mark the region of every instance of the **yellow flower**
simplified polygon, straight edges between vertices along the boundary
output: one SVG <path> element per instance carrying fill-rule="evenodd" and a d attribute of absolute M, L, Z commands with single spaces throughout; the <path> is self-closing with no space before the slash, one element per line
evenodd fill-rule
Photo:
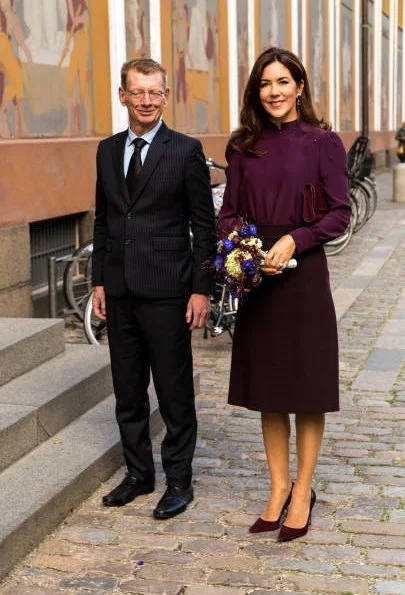
<path fill-rule="evenodd" d="M 228 274 L 236 278 L 240 278 L 244 274 L 241 268 L 241 256 L 243 256 L 242 262 L 247 260 L 251 258 L 251 256 L 249 252 L 239 250 L 235 250 L 226 256 L 225 261 L 225 266 Z"/>
<path fill-rule="evenodd" d="M 234 277 L 239 277 L 242 273 L 239 260 L 237 259 L 237 255 L 234 250 L 233 252 L 232 252 L 226 256 L 225 261 L 225 266 L 228 273 L 230 275 Z"/>
<path fill-rule="evenodd" d="M 241 245 L 250 246 L 256 246 L 257 248 L 261 248 L 262 246 L 262 241 L 258 238 L 257 238 L 253 237 L 255 238 L 244 239 L 241 241 Z"/>

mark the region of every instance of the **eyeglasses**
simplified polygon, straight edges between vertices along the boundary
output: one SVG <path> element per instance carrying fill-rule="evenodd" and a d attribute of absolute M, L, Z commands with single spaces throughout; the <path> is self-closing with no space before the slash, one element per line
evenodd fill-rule
<path fill-rule="evenodd" d="M 138 101 L 148 94 L 150 99 L 153 101 L 159 101 L 166 95 L 165 91 L 155 89 L 149 90 L 143 90 L 137 89 L 133 90 L 125 89 L 125 92 L 133 97 Z"/>

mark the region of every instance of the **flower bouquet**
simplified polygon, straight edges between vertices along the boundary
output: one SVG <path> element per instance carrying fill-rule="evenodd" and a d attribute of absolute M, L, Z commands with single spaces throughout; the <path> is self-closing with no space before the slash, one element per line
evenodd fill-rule
<path fill-rule="evenodd" d="M 243 223 L 237 228 L 218 242 L 217 253 L 214 264 L 216 270 L 223 273 L 225 278 L 225 282 L 233 296 L 241 300 L 245 297 L 246 292 L 256 288 L 262 281 L 262 277 L 260 272 L 260 268 L 263 264 L 267 252 L 262 249 L 262 241 L 257 236 L 257 227 L 253 224 Z M 292 258 L 286 267 L 290 268 L 294 268 L 297 262 Z"/>

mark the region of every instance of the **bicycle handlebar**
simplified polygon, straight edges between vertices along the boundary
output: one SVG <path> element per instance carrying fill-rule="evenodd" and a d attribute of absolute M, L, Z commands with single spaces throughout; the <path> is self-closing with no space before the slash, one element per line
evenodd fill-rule
<path fill-rule="evenodd" d="M 226 168 L 226 166 L 215 161 L 211 158 L 210 157 L 206 159 L 206 163 L 209 168 L 217 169 L 221 170 L 225 170 Z"/>

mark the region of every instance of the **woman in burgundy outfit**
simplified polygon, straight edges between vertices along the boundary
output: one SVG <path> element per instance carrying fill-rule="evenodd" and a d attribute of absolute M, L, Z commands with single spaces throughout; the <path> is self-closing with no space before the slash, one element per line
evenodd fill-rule
<path fill-rule="evenodd" d="M 263 439 L 271 477 L 271 494 L 264 513 L 251 528 L 251 532 L 271 531 L 280 528 L 279 541 L 287 541 L 303 535 L 307 532 L 315 499 L 311 484 L 324 430 L 325 413 L 339 410 L 337 325 L 323 244 L 342 234 L 349 223 L 351 210 L 349 201 L 345 149 L 339 137 L 315 114 L 306 72 L 300 60 L 286 49 L 270 48 L 258 57 L 253 67 L 244 95 L 240 126 L 231 136 L 227 150 L 227 183 L 220 218 L 221 231 L 228 233 L 234 229 L 240 217 L 257 226 L 259 235 L 268 251 L 262 268 L 263 283 L 247 296 L 237 315 L 233 347 L 229 394 L 229 403 L 261 412 Z M 303 189 L 308 183 L 319 187 L 328 204 L 328 211 L 319 221 L 309 223 L 303 221 Z M 295 413 L 297 460 L 297 476 L 293 484 L 289 471 L 290 414 Z M 299 263 L 295 269 L 285 268 L 293 255 Z"/>

